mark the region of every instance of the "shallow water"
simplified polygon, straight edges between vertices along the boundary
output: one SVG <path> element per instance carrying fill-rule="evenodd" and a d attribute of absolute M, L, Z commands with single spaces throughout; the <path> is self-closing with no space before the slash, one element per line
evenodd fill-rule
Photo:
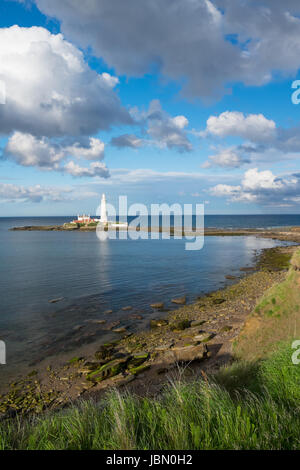
<path fill-rule="evenodd" d="M 97 319 L 105 319 L 109 322 L 119 319 L 129 325 L 131 330 L 144 326 L 145 322 L 127 318 L 133 313 L 142 313 L 144 319 L 153 314 L 149 303 L 164 301 L 168 307 L 172 298 L 187 294 L 190 302 L 200 294 L 221 288 L 229 282 L 224 279 L 226 274 L 241 276 L 240 268 L 253 265 L 258 250 L 284 244 L 280 242 L 249 237 L 206 237 L 203 250 L 197 251 L 185 251 L 185 240 L 108 240 L 100 243 L 95 233 L 69 232 L 9 232 L 9 227 L 21 225 L 62 223 L 61 219 L 50 219 L 22 219 L 0 219 L 0 238 L 1 248 L 0 281 L 1 308 L 0 313 L 0 339 L 5 341 L 7 349 L 7 366 L 0 366 L 1 379 L 6 381 L 7 373 L 13 370 L 21 371 L 24 366 L 48 355 L 58 355 L 64 351 L 74 351 L 85 342 L 90 343 L 112 333 L 103 332 L 103 328 L 91 322 Z M 123 311 L 122 307 L 133 306 L 133 311 Z M 49 300 L 63 298 L 60 302 L 52 304 Z M 107 309 L 113 309 L 113 314 L 103 314 Z"/>

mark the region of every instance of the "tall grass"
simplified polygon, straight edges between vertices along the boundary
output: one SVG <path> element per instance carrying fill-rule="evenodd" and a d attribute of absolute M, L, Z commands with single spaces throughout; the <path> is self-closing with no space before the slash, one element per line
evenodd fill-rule
<path fill-rule="evenodd" d="M 174 382 L 166 388 L 159 399 L 141 398 L 113 391 L 101 403 L 83 402 L 78 406 L 58 413 L 24 419 L 18 418 L 0 422 L 0 449 L 106 449 L 110 450 L 133 449 L 170 450 L 185 449 L 300 449 L 300 412 L 299 403 L 300 366 L 291 364 L 291 352 L 289 344 L 268 359 L 259 363 L 238 363 L 220 371 L 215 377 L 207 380 L 199 379 L 191 383 L 180 381 Z"/>

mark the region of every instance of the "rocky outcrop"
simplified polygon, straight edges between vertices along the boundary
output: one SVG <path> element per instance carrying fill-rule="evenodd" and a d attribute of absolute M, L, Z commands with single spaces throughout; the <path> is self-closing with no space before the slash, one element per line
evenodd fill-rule
<path fill-rule="evenodd" d="M 186 303 L 186 296 L 182 296 L 184 297 L 175 298 L 170 301 L 173 303 L 179 305 L 185 305 Z"/>
<path fill-rule="evenodd" d="M 168 321 L 164 319 L 153 319 L 151 320 L 150 321 L 150 327 L 152 328 L 156 328 L 166 326 L 168 325 Z"/>
<path fill-rule="evenodd" d="M 194 346 L 195 345 L 173 347 L 170 351 L 165 353 L 164 358 L 167 362 L 176 362 L 180 364 L 197 362 L 205 359 L 209 357 L 209 351 L 207 345 L 202 344 Z"/>

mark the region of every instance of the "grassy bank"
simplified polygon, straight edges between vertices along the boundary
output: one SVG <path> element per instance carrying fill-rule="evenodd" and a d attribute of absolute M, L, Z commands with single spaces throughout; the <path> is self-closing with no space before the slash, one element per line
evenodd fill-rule
<path fill-rule="evenodd" d="M 0 449 L 211 449 L 300 449 L 300 386 L 300 366 L 291 365 L 291 349 L 289 344 L 261 363 L 237 363 L 226 369 L 221 370 L 214 378 L 207 378 L 188 383 L 177 381 L 167 387 L 159 399 L 141 399 L 126 394 L 122 396 L 117 392 L 111 392 L 104 401 L 98 404 L 87 402 L 63 412 L 23 421 L 19 418 L 0 424 Z"/>
<path fill-rule="evenodd" d="M 234 350 L 237 358 L 231 365 L 221 369 L 214 375 L 201 377 L 188 382 L 181 380 L 179 371 L 162 393 L 154 398 L 139 398 L 131 394 L 121 394 L 116 391 L 110 392 L 98 403 L 87 401 L 62 411 L 49 413 L 29 418 L 16 417 L 0 421 L 0 449 L 175 449 L 300 449 L 300 365 L 292 364 L 292 340 L 300 339 L 299 318 L 300 292 L 300 256 L 299 251 L 293 255 L 292 264 L 285 280 L 269 289 L 257 305 L 236 342 Z"/>

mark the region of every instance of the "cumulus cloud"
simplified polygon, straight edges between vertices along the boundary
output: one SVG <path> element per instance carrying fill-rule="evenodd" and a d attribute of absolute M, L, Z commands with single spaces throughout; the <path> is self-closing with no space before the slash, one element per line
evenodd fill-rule
<path fill-rule="evenodd" d="M 140 138 L 135 135 L 124 134 L 117 137 L 112 138 L 111 144 L 119 148 L 125 147 L 138 148 L 144 145 L 151 146 L 156 146 L 160 148 L 165 148 L 174 149 L 180 152 L 189 152 L 193 148 L 188 136 L 186 129 L 189 123 L 188 119 L 182 115 L 172 117 L 163 109 L 159 100 L 152 100 L 147 111 L 142 111 L 136 107 L 132 108 L 130 112 L 136 124 L 140 126 L 142 134 L 146 134 L 148 138 Z"/>
<path fill-rule="evenodd" d="M 51 140 L 44 137 L 38 138 L 32 135 L 19 132 L 15 132 L 9 139 L 4 150 L 4 157 L 8 158 L 23 166 L 32 166 L 47 170 L 53 170 L 67 173 L 73 176 L 89 177 L 100 176 L 105 178 L 109 177 L 109 172 L 103 162 L 105 145 L 101 140 L 94 138 L 90 138 L 88 145 L 84 146 L 77 142 L 72 145 L 64 145 L 60 143 L 53 143 Z M 70 156 L 78 159 L 95 160 L 88 168 L 82 167 L 72 161 L 64 162 Z"/>
<path fill-rule="evenodd" d="M 230 147 L 232 148 L 223 149 L 216 154 L 209 156 L 207 161 L 201 166 L 204 168 L 209 168 L 217 166 L 224 168 L 238 168 L 247 163 L 250 163 L 250 160 L 242 156 L 238 150 L 234 147 Z"/>
<path fill-rule="evenodd" d="M 110 176 L 109 171 L 106 166 L 103 162 L 92 162 L 88 168 L 80 166 L 72 161 L 70 161 L 63 167 L 60 170 L 73 176 L 78 177 L 92 177 L 99 176 L 97 177 L 107 178 Z"/>
<path fill-rule="evenodd" d="M 211 135 L 223 138 L 229 136 L 241 137 L 241 138 L 256 142 L 264 141 L 265 142 L 273 138 L 276 131 L 276 125 L 274 121 L 268 119 L 262 114 L 253 114 L 245 115 L 241 112 L 233 111 L 226 111 L 217 116 L 210 116 L 208 120 L 206 130 L 201 134 L 204 136 Z"/>
<path fill-rule="evenodd" d="M 243 144 L 229 147 L 221 150 L 215 155 L 210 156 L 203 166 L 205 168 L 216 166 L 232 168 L 238 168 L 246 163 L 262 161 L 297 158 L 300 151 L 300 130 L 299 126 L 291 128 L 284 128 L 278 127 L 274 121 L 261 114 L 252 114 L 246 115 L 240 112 L 232 111 L 226 111 L 217 116 L 210 116 L 207 121 L 207 125 L 205 130 L 201 132 L 193 132 L 196 136 L 205 137 L 210 136 L 223 139 L 227 137 L 237 137 L 246 140 Z"/>
<path fill-rule="evenodd" d="M 32 135 L 27 133 L 15 132 L 10 138 L 4 150 L 4 155 L 12 159 L 17 163 L 23 166 L 35 166 L 47 169 L 55 168 L 64 157 L 64 151 L 58 146 L 51 144 L 49 140 L 43 137 L 41 138 L 37 138 Z"/>
<path fill-rule="evenodd" d="M 6 106 L 0 106 L 0 134 L 8 135 L 12 132 L 17 131 L 34 135 L 50 137 L 90 135 L 102 129 L 107 129 L 116 124 L 126 124 L 131 123 L 132 119 L 126 109 L 122 107 L 119 98 L 114 89 L 119 80 L 106 73 L 101 75 L 90 69 L 84 60 L 82 52 L 69 42 L 65 40 L 62 34 L 52 34 L 47 30 L 40 27 L 22 28 L 18 26 L 0 29 L 0 77 L 6 88 Z"/>
<path fill-rule="evenodd" d="M 118 148 L 128 147 L 136 149 L 141 147 L 143 144 L 143 140 L 137 137 L 136 135 L 132 134 L 124 134 L 119 136 L 111 138 L 111 145 L 112 145 Z"/>
<path fill-rule="evenodd" d="M 150 139 L 147 144 L 154 144 L 161 148 L 166 148 L 178 150 L 180 152 L 188 152 L 192 150 L 192 145 L 188 138 L 187 133 L 185 128 L 188 126 L 189 122 L 187 118 L 181 115 L 173 117 L 163 110 L 159 100 L 152 100 L 147 111 L 139 113 L 137 110 L 133 110 L 132 112 L 136 119 L 146 125 L 147 130 L 146 131 Z"/>
<path fill-rule="evenodd" d="M 190 96 L 222 96 L 228 83 L 241 82 L 247 85 L 262 85 L 270 82 L 275 74 L 295 75 L 300 65 L 300 5 L 298 0 L 272 0 L 233 2 L 229 0 L 164 0 L 162 8 L 161 0 L 151 0 L 144 2 L 137 0 L 101 0 L 69 1 L 53 0 L 34 0 L 42 12 L 61 21 L 62 30 L 68 37 L 84 47 L 92 46 L 95 54 L 102 58 L 120 74 L 130 76 L 141 76 L 150 71 L 154 63 L 159 67 L 164 76 L 184 84 L 185 90 Z"/>
<path fill-rule="evenodd" d="M 292 206 L 299 203 L 300 189 L 300 174 L 295 173 L 284 177 L 275 176 L 271 171 L 259 171 L 255 168 L 249 170 L 245 173 L 240 185 L 235 186 L 224 184 L 219 184 L 209 189 L 210 194 L 219 197 L 224 197 L 233 202 L 252 202 L 266 206 L 270 205 L 277 206 Z"/>
<path fill-rule="evenodd" d="M 77 158 L 83 158 L 87 160 L 101 160 L 104 158 L 105 144 L 99 139 L 93 137 L 89 139 L 88 145 L 84 147 L 77 142 L 71 146 L 67 146 L 64 151 L 68 155 L 73 156 Z"/>

